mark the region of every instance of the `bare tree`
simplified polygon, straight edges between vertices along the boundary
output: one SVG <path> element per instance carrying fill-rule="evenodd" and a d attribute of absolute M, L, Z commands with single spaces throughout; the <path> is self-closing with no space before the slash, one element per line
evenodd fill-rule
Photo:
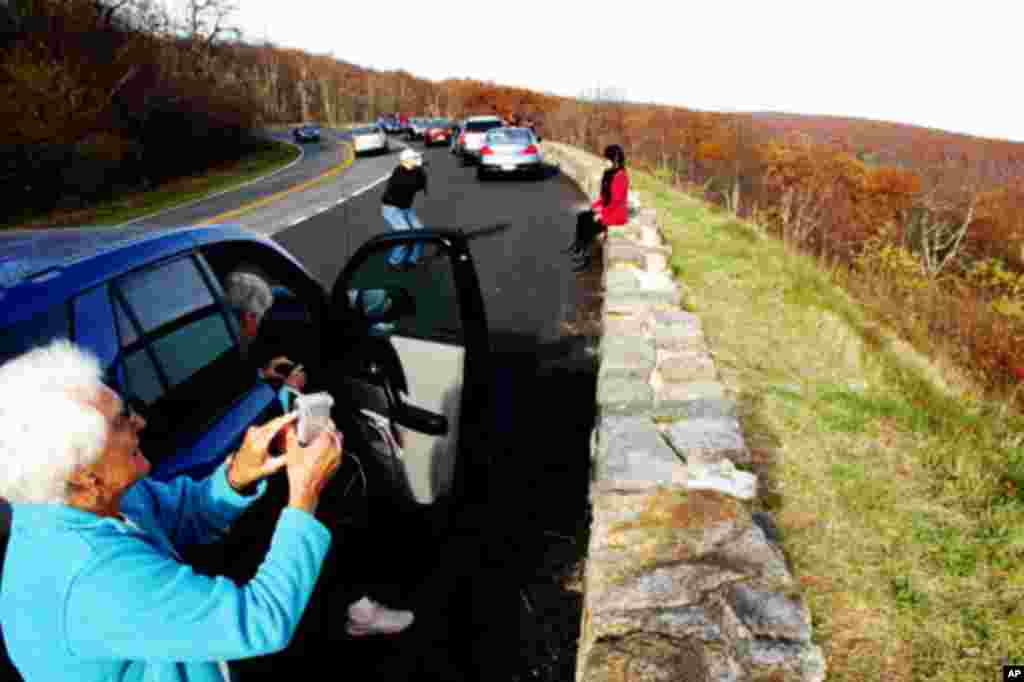
<path fill-rule="evenodd" d="M 199 41 L 204 48 L 209 48 L 215 45 L 219 40 L 228 36 L 237 37 L 241 33 L 240 29 L 229 23 L 229 19 L 238 9 L 238 5 L 232 0 L 184 0 L 185 28 L 189 37 Z"/>

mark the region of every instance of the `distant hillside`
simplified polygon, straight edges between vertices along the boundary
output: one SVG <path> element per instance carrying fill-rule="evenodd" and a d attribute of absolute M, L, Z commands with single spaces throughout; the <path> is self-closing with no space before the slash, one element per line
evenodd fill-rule
<path fill-rule="evenodd" d="M 750 115 L 758 132 L 774 137 L 789 137 L 802 134 L 819 143 L 836 145 L 848 151 L 862 155 L 870 155 L 880 163 L 917 166 L 948 162 L 964 162 L 986 166 L 984 175 L 996 175 L 1005 182 L 1006 177 L 1024 175 L 1024 143 L 979 137 L 908 124 L 847 117 L 769 112 L 755 112 Z M 993 172 L 999 167 L 1004 172 Z"/>

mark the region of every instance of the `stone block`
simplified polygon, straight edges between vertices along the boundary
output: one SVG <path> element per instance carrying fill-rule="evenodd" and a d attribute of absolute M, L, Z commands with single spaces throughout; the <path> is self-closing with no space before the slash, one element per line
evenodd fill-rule
<path fill-rule="evenodd" d="M 730 586 L 726 594 L 726 601 L 739 620 L 749 631 L 755 639 L 769 639 L 779 641 L 806 643 L 810 641 L 811 631 L 809 613 L 799 597 L 792 597 L 776 591 L 760 590 L 743 583 L 737 583 Z"/>
<path fill-rule="evenodd" d="M 632 376 L 648 381 L 656 363 L 656 353 L 653 342 L 642 337 L 606 335 L 602 338 L 600 350 L 600 372 L 605 373 L 614 373 L 621 376 Z"/>
<path fill-rule="evenodd" d="M 685 484 L 687 480 L 686 467 L 664 440 L 663 436 L 649 417 L 609 416 L 601 419 L 597 431 L 595 457 L 595 481 L 601 489 L 638 489 L 649 488 L 656 485 Z"/>
<path fill-rule="evenodd" d="M 658 272 L 667 271 L 668 267 L 668 259 L 664 254 L 655 252 L 648 252 L 644 254 L 644 261 L 642 265 L 647 272 Z"/>
<path fill-rule="evenodd" d="M 626 239 L 610 239 L 605 248 L 606 258 L 607 262 L 612 266 L 627 264 L 639 267 L 643 267 L 647 250 Z"/>
<path fill-rule="evenodd" d="M 601 374 L 598 378 L 596 399 L 602 415 L 647 415 L 653 407 L 653 391 L 646 380 L 619 376 L 612 374 Z"/>
<path fill-rule="evenodd" d="M 707 491 L 687 491 L 683 486 L 667 485 L 636 492 L 608 491 L 595 484 L 591 491 L 593 521 L 589 554 L 596 571 L 587 575 L 608 590 L 626 584 L 629 578 L 643 575 L 657 567 L 691 560 L 696 561 L 724 547 L 729 539 L 739 535 L 752 524 L 749 514 L 741 503 L 730 497 Z M 732 572 L 746 576 L 751 572 L 739 562 Z M 687 605 L 691 602 L 684 601 L 676 605 Z"/>
<path fill-rule="evenodd" d="M 689 350 L 681 351 L 659 351 L 658 371 L 663 382 L 671 383 L 714 382 L 717 377 L 717 371 L 713 360 L 706 352 Z"/>
<path fill-rule="evenodd" d="M 656 393 L 652 415 L 656 417 L 666 419 L 716 419 L 733 417 L 737 414 L 736 405 L 732 400 L 721 398 L 698 398 L 689 400 L 677 401 L 663 399 L 660 393 Z"/>
<path fill-rule="evenodd" d="M 757 487 L 757 477 L 750 473 L 736 470 L 732 462 L 726 459 L 716 462 L 701 464 L 690 464 L 688 471 L 687 487 L 692 490 L 713 490 L 745 500 L 750 500 L 756 497 Z"/>
<path fill-rule="evenodd" d="M 794 585 L 794 581 L 786 565 L 784 556 L 781 549 L 771 542 L 761 527 L 756 522 L 741 533 L 731 537 L 717 548 L 708 559 L 726 566 L 733 566 L 737 570 L 749 571 L 757 574 L 756 583 L 765 588 L 788 590 Z"/>
<path fill-rule="evenodd" d="M 602 300 L 602 314 L 606 316 L 612 315 L 633 316 L 646 316 L 655 308 L 649 303 L 644 301 L 630 300 L 623 298 L 609 300 L 606 295 Z"/>
<path fill-rule="evenodd" d="M 633 289 L 620 291 L 606 290 L 605 300 L 607 305 L 613 307 L 610 309 L 634 308 L 644 305 L 652 306 L 657 305 L 669 307 L 678 307 L 682 299 L 678 287 L 670 289 L 645 289 L 637 287 Z"/>
<path fill-rule="evenodd" d="M 671 323 L 672 324 L 660 323 L 655 320 L 651 326 L 653 337 L 658 348 L 667 352 L 681 352 L 707 349 L 707 344 L 700 323 L 687 322 Z"/>
<path fill-rule="evenodd" d="M 626 630 L 626 636 L 600 634 L 600 625 L 585 615 L 590 627 L 584 627 L 577 657 L 576 682 L 670 682 L 691 681 L 737 682 L 743 679 L 742 670 L 733 660 L 720 661 L 726 656 L 719 651 L 710 649 L 699 641 L 690 639 L 676 640 L 657 633 L 647 633 L 641 630 Z"/>
<path fill-rule="evenodd" d="M 640 338 L 646 338 L 648 327 L 647 319 L 640 315 L 613 315 L 604 315 L 603 332 L 605 336 Z"/>
<path fill-rule="evenodd" d="M 699 317 L 686 311 L 675 309 L 677 310 L 661 310 L 653 313 L 654 322 L 660 326 L 671 327 L 681 325 L 690 328 L 701 329 L 701 321 Z"/>
<path fill-rule="evenodd" d="M 678 408 L 682 410 L 694 409 L 688 403 L 704 401 L 725 401 L 725 389 L 719 382 L 692 382 L 690 383 L 664 383 L 657 388 L 657 400 L 665 409 Z"/>
<path fill-rule="evenodd" d="M 604 272 L 605 282 L 605 288 L 607 295 L 628 294 L 635 292 L 641 288 L 639 280 L 635 275 L 633 269 L 627 268 L 614 268 Z"/>
<path fill-rule="evenodd" d="M 678 453 L 683 456 L 691 467 L 714 463 L 726 458 L 735 464 L 750 463 L 750 454 L 744 440 L 738 420 L 734 418 L 720 418 L 718 419 L 692 419 L 680 421 L 671 425 L 668 430 L 669 441 Z"/>

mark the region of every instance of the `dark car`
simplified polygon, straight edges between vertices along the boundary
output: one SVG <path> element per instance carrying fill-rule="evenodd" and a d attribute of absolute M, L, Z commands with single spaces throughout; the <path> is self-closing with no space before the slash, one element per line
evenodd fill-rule
<path fill-rule="evenodd" d="M 311 142 L 319 142 L 321 139 L 321 132 L 319 127 L 314 125 L 304 125 L 293 130 L 293 136 L 296 142 L 300 143 Z"/>
<path fill-rule="evenodd" d="M 55 338 L 68 338 L 97 354 L 110 385 L 148 419 L 141 446 L 153 465 L 151 476 L 162 481 L 180 475 L 205 477 L 239 447 L 247 428 L 278 413 L 276 393 L 241 356 L 238 322 L 225 301 L 222 281 L 239 265 L 260 271 L 276 290 L 275 302 L 261 324 L 258 341 L 308 368 L 310 379 L 336 397 L 335 421 L 344 432 L 346 453 L 356 454 L 369 482 L 373 526 L 403 513 L 400 529 L 380 531 L 405 557 L 392 565 L 397 580 L 418 579 L 421 554 L 436 550 L 439 530 L 456 521 L 460 505 L 486 494 L 489 346 L 482 296 L 466 237 L 460 232 L 423 230 L 379 235 L 358 248 L 328 292 L 289 252 L 267 237 L 233 226 L 168 229 L 137 227 L 0 231 L 0 363 Z M 255 570 L 264 555 L 279 511 L 277 507 L 255 524 L 267 531 L 230 561 L 237 571 Z M 368 414 L 393 426 L 404 444 L 401 461 L 380 448 L 370 429 L 361 430 Z M 393 246 L 422 242 L 431 258 L 420 267 L 397 271 L 386 260 Z M 324 495 L 318 517 L 343 516 L 344 494 Z M 270 490 L 285 495 L 287 485 L 283 471 L 270 480 Z M 339 473 L 330 487 L 351 483 Z M 329 644 L 303 643 L 330 652 Z"/>

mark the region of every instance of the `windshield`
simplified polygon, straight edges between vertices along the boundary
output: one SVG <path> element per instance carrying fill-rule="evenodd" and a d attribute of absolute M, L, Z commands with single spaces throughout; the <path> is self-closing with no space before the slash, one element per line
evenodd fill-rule
<path fill-rule="evenodd" d="M 485 132 L 493 129 L 502 127 L 502 122 L 498 120 L 487 120 L 483 121 L 471 121 L 467 123 L 465 128 L 467 132 Z"/>
<path fill-rule="evenodd" d="M 496 129 L 489 132 L 488 137 L 489 142 L 499 144 L 521 144 L 525 145 L 533 142 L 533 138 L 529 131 L 524 129 L 505 128 L 503 129 Z"/>

